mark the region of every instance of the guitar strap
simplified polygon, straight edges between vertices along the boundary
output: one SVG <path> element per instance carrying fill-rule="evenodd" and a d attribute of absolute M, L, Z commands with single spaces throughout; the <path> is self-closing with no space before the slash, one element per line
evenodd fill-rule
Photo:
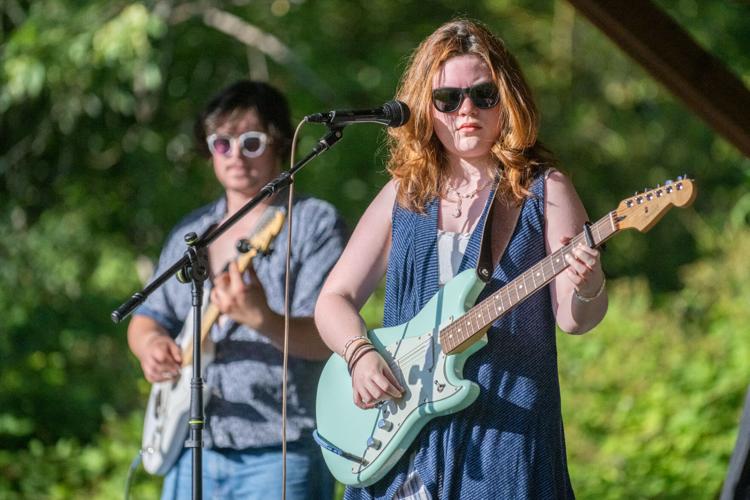
<path fill-rule="evenodd" d="M 492 194 L 491 204 L 482 230 L 482 238 L 480 248 L 480 253 L 477 265 L 477 274 L 485 283 L 489 281 L 493 273 L 495 265 L 492 249 L 493 245 L 493 238 L 497 249 L 497 258 L 500 262 L 514 231 L 520 214 L 522 203 L 509 201 L 507 196 L 497 196 L 502 178 L 500 177 Z"/>

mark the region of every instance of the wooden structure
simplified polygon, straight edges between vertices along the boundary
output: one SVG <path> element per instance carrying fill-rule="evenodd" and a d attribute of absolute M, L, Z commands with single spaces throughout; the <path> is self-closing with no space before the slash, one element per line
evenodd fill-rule
<path fill-rule="evenodd" d="M 691 109 L 746 156 L 750 156 L 750 93 L 740 79 L 731 72 L 716 58 L 702 48 L 671 18 L 649 0 L 568 0 L 573 6 L 634 59 L 643 66 Z"/>

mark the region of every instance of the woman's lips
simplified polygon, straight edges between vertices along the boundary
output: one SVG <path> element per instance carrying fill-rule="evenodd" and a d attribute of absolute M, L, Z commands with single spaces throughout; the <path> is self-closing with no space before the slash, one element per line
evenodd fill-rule
<path fill-rule="evenodd" d="M 480 129 L 482 127 L 477 123 L 464 123 L 458 127 L 458 130 L 462 130 L 471 131 Z"/>

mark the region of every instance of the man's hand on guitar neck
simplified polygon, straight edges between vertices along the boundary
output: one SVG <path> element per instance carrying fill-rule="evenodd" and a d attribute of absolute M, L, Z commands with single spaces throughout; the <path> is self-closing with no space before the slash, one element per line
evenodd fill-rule
<path fill-rule="evenodd" d="M 248 279 L 245 280 L 239 270 L 236 262 L 231 262 L 226 272 L 214 277 L 214 286 L 211 292 L 211 301 L 221 313 L 255 330 L 266 337 L 279 351 L 283 350 L 284 342 L 284 316 L 277 313 L 269 307 L 264 289 L 251 264 L 246 271 Z M 322 360 L 330 356 L 330 351 L 319 336 L 312 317 L 290 317 L 290 336 L 289 351 L 290 355 L 304 359 Z"/>
<path fill-rule="evenodd" d="M 239 270 L 236 262 L 229 262 L 227 270 L 214 278 L 214 284 L 211 294 L 211 302 L 216 305 L 220 312 L 228 316 L 237 322 L 244 324 L 258 331 L 263 331 L 273 313 L 268 306 L 265 292 L 252 266 L 248 266 L 246 272 L 249 279 L 245 280 Z"/>
<path fill-rule="evenodd" d="M 128 329 L 128 340 L 131 350 L 139 360 L 146 379 L 151 383 L 161 382 L 174 379 L 180 374 L 182 359 L 180 348 L 161 326 L 149 317 L 136 315 L 132 319 Z"/>

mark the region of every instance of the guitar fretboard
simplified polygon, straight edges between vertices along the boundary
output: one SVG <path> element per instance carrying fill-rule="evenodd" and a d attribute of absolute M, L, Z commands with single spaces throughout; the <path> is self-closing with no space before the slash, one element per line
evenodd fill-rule
<path fill-rule="evenodd" d="M 473 307 L 457 320 L 440 330 L 440 342 L 444 353 L 450 353 L 476 341 L 491 323 L 543 287 L 568 267 L 566 256 L 571 253 L 574 246 L 580 243 L 586 244 L 585 235 L 581 232 L 567 244 L 543 259 L 500 289 Z M 590 226 L 595 247 L 599 246 L 614 235 L 618 230 L 614 211 Z"/>

